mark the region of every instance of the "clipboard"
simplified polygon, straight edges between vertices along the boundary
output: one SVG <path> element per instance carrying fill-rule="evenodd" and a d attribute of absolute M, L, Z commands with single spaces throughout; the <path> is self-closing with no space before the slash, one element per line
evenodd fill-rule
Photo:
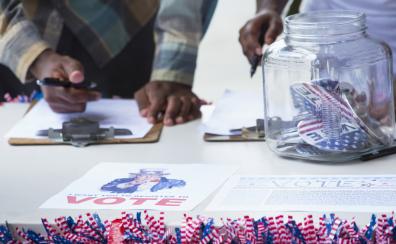
<path fill-rule="evenodd" d="M 241 132 L 240 133 L 239 135 L 221 135 L 209 133 L 204 133 L 203 140 L 209 142 L 255 142 L 265 141 L 264 128 L 264 120 L 262 119 L 257 119 L 256 122 L 256 126 L 250 127 L 246 127 L 239 129 L 236 130 Z"/>
<path fill-rule="evenodd" d="M 253 137 L 245 137 L 241 135 L 219 135 L 215 134 L 205 133 L 203 137 L 204 141 L 209 142 L 260 142 L 265 141 L 265 138 L 263 136 L 262 138 L 258 137 L 257 138 Z"/>
<path fill-rule="evenodd" d="M 153 125 L 151 129 L 147 132 L 145 136 L 140 138 L 115 138 L 102 140 L 94 143 L 97 144 L 108 144 L 141 143 L 153 143 L 158 142 L 163 128 L 163 123 L 158 123 Z M 15 146 L 38 145 L 69 145 L 69 143 L 59 142 L 55 142 L 47 138 L 9 138 L 8 143 Z M 25 113 L 25 115 L 34 107 L 37 101 L 33 101 Z"/>

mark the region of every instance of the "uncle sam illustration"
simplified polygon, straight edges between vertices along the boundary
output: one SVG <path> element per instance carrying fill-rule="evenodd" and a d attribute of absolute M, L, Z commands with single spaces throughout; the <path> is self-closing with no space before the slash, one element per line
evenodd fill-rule
<path fill-rule="evenodd" d="M 119 178 L 112 181 L 102 186 L 100 190 L 115 193 L 131 193 L 148 190 L 151 192 L 156 192 L 165 189 L 169 189 L 175 187 L 183 187 L 187 184 L 184 180 L 172 179 L 165 178 L 165 174 L 162 169 L 140 169 L 139 173 L 129 173 L 129 178 Z"/>

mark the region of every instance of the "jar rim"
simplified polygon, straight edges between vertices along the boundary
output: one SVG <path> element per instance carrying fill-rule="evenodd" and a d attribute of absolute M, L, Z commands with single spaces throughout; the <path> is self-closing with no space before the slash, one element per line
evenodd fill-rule
<path fill-rule="evenodd" d="M 341 10 L 330 10 L 328 11 L 315 11 L 288 16 L 285 20 L 285 25 L 284 32 L 287 36 L 295 38 L 309 38 L 316 39 L 339 36 L 346 39 L 348 35 L 352 35 L 364 33 L 367 28 L 365 21 L 365 14 L 357 11 Z"/>
<path fill-rule="evenodd" d="M 355 11 L 347 10 L 328 10 L 324 11 L 316 11 L 296 14 L 289 16 L 285 18 L 285 24 L 302 27 L 313 27 L 333 25 L 348 25 L 364 21 L 365 17 L 365 13 Z"/>

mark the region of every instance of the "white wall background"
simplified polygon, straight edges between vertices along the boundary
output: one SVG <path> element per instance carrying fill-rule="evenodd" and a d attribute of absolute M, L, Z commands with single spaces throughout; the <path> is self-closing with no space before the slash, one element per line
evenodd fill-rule
<path fill-rule="evenodd" d="M 246 22 L 250 18 L 254 16 L 256 0 L 219 0 L 217 8 L 207 33 L 202 42 L 200 47 L 194 85 L 194 91 L 202 98 L 213 101 L 220 97 L 225 89 L 236 90 L 253 90 L 262 89 L 261 77 L 262 77 L 260 66 L 252 80 L 250 77 L 250 66 L 247 60 L 243 54 L 238 40 L 239 34 L 239 30 Z"/>

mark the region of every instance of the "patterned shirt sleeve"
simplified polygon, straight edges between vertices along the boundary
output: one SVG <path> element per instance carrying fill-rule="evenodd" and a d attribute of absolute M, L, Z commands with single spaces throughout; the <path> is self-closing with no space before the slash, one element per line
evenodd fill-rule
<path fill-rule="evenodd" d="M 166 81 L 175 82 L 192 85 L 196 64 L 199 43 L 203 36 L 210 21 L 218 0 L 161 0 L 161 5 L 158 14 L 155 27 L 156 43 L 156 51 L 151 78 L 152 81 Z"/>
<path fill-rule="evenodd" d="M 28 79 L 28 70 L 30 66 L 34 61 L 44 50 L 49 48 L 49 44 L 42 40 L 40 34 L 33 23 L 25 17 L 22 0 L 0 0 L 0 62 L 10 68 L 23 83 Z"/>

